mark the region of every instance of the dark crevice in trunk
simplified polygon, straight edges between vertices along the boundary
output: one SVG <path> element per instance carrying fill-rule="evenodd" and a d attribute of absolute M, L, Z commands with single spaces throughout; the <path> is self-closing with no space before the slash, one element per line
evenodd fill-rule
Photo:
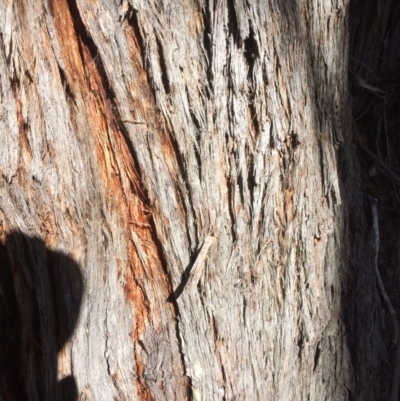
<path fill-rule="evenodd" d="M 244 41 L 244 55 L 246 59 L 249 68 L 248 71 L 248 77 L 249 85 L 252 86 L 254 85 L 254 79 L 253 75 L 255 63 L 259 56 L 259 52 L 257 40 L 255 38 L 255 34 L 253 29 L 251 26 L 249 35 Z"/>
<path fill-rule="evenodd" d="M 236 180 L 239 191 L 241 203 L 244 205 L 246 204 L 245 199 L 245 181 L 243 178 L 243 169 L 238 175 Z"/>
<path fill-rule="evenodd" d="M 232 38 L 237 47 L 241 47 L 242 40 L 240 36 L 240 33 L 238 28 L 238 24 L 236 12 L 235 7 L 234 0 L 227 0 L 228 16 L 228 28 L 229 34 Z"/>
<path fill-rule="evenodd" d="M 192 192 L 189 183 L 188 169 L 186 166 L 186 161 L 180 149 L 180 147 L 173 133 L 171 133 L 170 138 L 171 143 L 174 151 L 175 156 L 175 160 L 176 160 L 179 167 L 179 170 L 189 198 L 189 205 L 192 216 L 196 216 L 195 210 L 195 206 L 193 201 Z M 194 227 L 195 231 L 195 240 L 197 244 L 199 240 L 197 225 L 195 223 Z M 187 208 L 184 201 L 185 197 L 183 193 L 181 195 L 182 202 L 186 210 Z M 189 233 L 187 237 L 190 244 L 191 249 L 192 247 L 192 243 Z M 187 217 L 187 225 L 189 219 Z M 190 211 L 187 209 L 187 213 Z"/>
<path fill-rule="evenodd" d="M 161 72 L 161 78 L 163 85 L 165 93 L 168 95 L 171 93 L 171 89 L 168 77 L 167 70 L 168 70 L 163 52 L 163 48 L 160 40 L 156 35 L 156 40 L 159 60 Z"/>
<path fill-rule="evenodd" d="M 196 159 L 199 172 L 199 178 L 201 181 L 202 173 L 202 166 L 201 157 L 199 149 L 201 148 L 201 141 L 202 129 L 198 120 L 195 114 L 194 114 L 192 106 L 190 100 L 190 98 L 187 87 L 186 85 L 186 94 L 189 107 L 189 111 L 194 125 L 195 125 L 196 129 L 196 142 L 194 145 L 194 149 L 195 157 Z"/>
<path fill-rule="evenodd" d="M 225 371 L 224 366 L 225 365 L 221 364 L 221 371 L 224 387 L 224 394 L 222 398 L 222 401 L 227 401 L 226 394 L 226 375 Z"/>
<path fill-rule="evenodd" d="M 249 104 L 250 120 L 252 128 L 252 132 L 254 132 L 254 134 L 255 138 L 259 137 L 260 133 L 260 126 L 254 102 L 255 96 L 254 92 L 250 94 Z"/>
<path fill-rule="evenodd" d="M 200 182 L 202 179 L 202 170 L 201 155 L 199 151 L 200 146 L 194 148 L 194 152 L 198 167 L 198 171 Z M 196 139 L 199 144 L 200 141 L 201 133 L 197 131 L 196 135 Z"/>
<path fill-rule="evenodd" d="M 235 243 L 237 240 L 236 225 L 236 221 L 234 207 L 234 198 L 233 191 L 234 184 L 231 179 L 228 178 L 227 183 L 228 200 L 229 208 L 229 213 L 231 221 L 230 228 L 231 226 L 232 243 Z"/>
<path fill-rule="evenodd" d="M 191 202 L 190 211 L 185 201 L 185 194 L 183 190 L 179 185 L 177 188 L 178 195 L 179 193 L 180 203 L 184 209 L 185 215 L 186 216 L 188 216 L 191 212 L 193 216 L 194 210 L 193 206 Z M 189 234 L 187 236 L 187 237 L 190 249 L 193 249 L 195 245 L 194 245 L 192 240 Z M 185 221 L 186 228 L 188 234 L 190 232 L 190 222 L 188 218 L 186 218 Z M 196 240 L 197 238 L 197 230 L 195 227 L 196 233 Z"/>
<path fill-rule="evenodd" d="M 72 91 L 68 81 L 66 77 L 65 72 L 61 67 L 62 66 L 58 65 L 58 69 L 61 81 L 62 84 L 65 91 L 66 96 L 67 100 L 72 100 L 75 104 L 75 97 Z"/>
<path fill-rule="evenodd" d="M 324 192 L 325 192 L 327 183 L 328 185 L 330 184 L 326 182 L 325 171 L 324 152 L 322 142 L 322 138 L 319 138 L 318 143 L 318 153 L 320 167 L 321 181 Z"/>
<path fill-rule="evenodd" d="M 213 92 L 213 79 L 214 77 L 212 69 L 213 62 L 212 43 L 212 34 L 213 36 L 212 28 L 212 24 L 210 12 L 206 5 L 206 10 L 203 11 L 203 20 L 204 24 L 203 39 L 203 46 L 207 56 L 207 68 L 206 72 L 207 76 L 208 86 L 209 87 L 205 86 L 207 91 L 207 97 L 210 98 L 209 88 Z"/>
<path fill-rule="evenodd" d="M 298 357 L 300 361 L 301 359 L 301 355 L 303 350 L 304 342 L 304 337 L 303 328 L 301 324 L 299 323 L 298 325 L 299 329 L 298 340 L 297 338 L 298 353 Z"/>
<path fill-rule="evenodd" d="M 235 228 L 236 224 L 236 220 L 234 211 L 233 186 L 232 179 L 230 175 L 230 165 L 229 167 L 230 162 L 229 158 L 230 148 L 230 142 L 231 140 L 228 132 L 225 132 L 225 145 L 226 153 L 228 157 L 227 175 L 226 182 L 228 198 L 229 214 L 231 222 L 230 226 L 232 238 L 232 242 L 235 242 L 237 239 L 236 229 Z"/>
<path fill-rule="evenodd" d="M 318 343 L 315 351 L 314 358 L 314 364 L 313 371 L 314 373 L 318 365 L 318 363 L 321 353 L 320 343 Z"/>
<path fill-rule="evenodd" d="M 138 18 L 137 11 L 133 9 L 132 7 L 129 3 L 129 7 L 132 8 L 132 10 L 129 12 L 129 16 L 127 20 L 133 31 L 139 47 L 141 55 L 143 67 L 144 69 L 146 65 L 145 49 L 145 45 L 141 31 Z"/>
<path fill-rule="evenodd" d="M 254 171 L 254 155 L 248 147 L 246 146 L 247 153 L 249 156 L 248 164 L 247 181 L 247 185 L 250 196 L 250 201 L 251 205 L 254 205 L 254 191 L 257 185 L 255 180 Z M 251 212 L 250 217 L 250 219 L 253 220 L 254 216 Z"/>

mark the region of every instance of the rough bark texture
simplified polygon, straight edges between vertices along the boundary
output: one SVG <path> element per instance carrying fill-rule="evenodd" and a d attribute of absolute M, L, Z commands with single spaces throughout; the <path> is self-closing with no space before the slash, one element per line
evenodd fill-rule
<path fill-rule="evenodd" d="M 365 210 L 355 214 L 363 195 L 352 189 L 360 185 L 351 137 L 347 87 L 349 6 L 347 0 L 267 1 L 115 1 L 104 0 L 0 1 L 0 130 L 2 149 L 0 155 L 1 291 L 0 318 L 6 322 L 0 354 L 19 348 L 1 367 L 9 376 L 0 383 L 5 399 L 54 400 L 320 400 L 377 399 L 377 389 L 360 392 L 360 380 L 372 377 L 368 365 L 355 379 L 348 349 L 361 337 L 347 332 L 370 311 L 344 313 L 347 301 L 359 306 L 350 286 L 357 279 L 351 268 L 351 255 L 358 255 L 357 265 L 362 264 L 363 227 L 358 235 L 355 229 L 365 218 Z M 371 341 L 360 351 L 366 364 L 381 360 L 377 335 L 371 332 Z M 192 266 L 201 274 L 198 284 L 185 288 Z M 379 300 L 371 276 L 365 276 L 373 297 Z M 337 165 L 337 148 L 342 140 L 340 177 Z M 370 257 L 365 253 L 365 264 L 372 268 Z"/>

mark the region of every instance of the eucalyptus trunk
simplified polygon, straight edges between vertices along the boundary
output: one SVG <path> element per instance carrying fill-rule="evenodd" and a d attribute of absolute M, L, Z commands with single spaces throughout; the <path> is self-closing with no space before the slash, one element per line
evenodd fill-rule
<path fill-rule="evenodd" d="M 5 322 L 1 352 L 4 357 L 3 399 L 55 400 L 348 400 L 354 388 L 354 375 L 343 308 L 351 249 L 347 219 L 354 197 L 347 201 L 347 188 L 358 183 L 351 139 L 347 89 L 348 47 L 348 0 L 262 1 L 75 0 L 1 1 L 0 6 L 0 172 L 0 206 L 2 318 Z M 338 168 L 338 151 L 347 167 Z"/>

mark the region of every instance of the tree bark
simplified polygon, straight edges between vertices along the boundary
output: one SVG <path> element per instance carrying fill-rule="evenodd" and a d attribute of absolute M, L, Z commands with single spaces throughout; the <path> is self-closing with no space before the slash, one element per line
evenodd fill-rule
<path fill-rule="evenodd" d="M 356 225 L 365 220 L 365 210 L 352 214 L 362 197 L 352 187 L 360 182 L 352 143 L 347 88 L 348 44 L 348 1 L 337 0 L 246 2 L 241 0 L 213 1 L 110 1 L 106 0 L 0 1 L 0 6 L 0 133 L 4 151 L 0 153 L 1 280 L 2 355 L 15 351 L 2 368 L 8 378 L 0 382 L 5 399 L 50 400 L 322 400 L 377 399 L 373 389 L 366 398 L 358 398 L 349 349 L 349 320 L 343 311 L 351 276 L 350 256 L 361 253 L 355 240 L 369 231 L 361 227 L 356 236 L 348 221 Z M 368 282 L 374 298 L 377 290 Z"/>

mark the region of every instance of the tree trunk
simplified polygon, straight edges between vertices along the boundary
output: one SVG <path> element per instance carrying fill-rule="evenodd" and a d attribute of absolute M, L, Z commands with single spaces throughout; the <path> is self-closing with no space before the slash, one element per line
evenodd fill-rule
<path fill-rule="evenodd" d="M 354 190 L 360 180 L 351 137 L 347 87 L 348 43 L 348 1 L 336 0 L 247 2 L 242 0 L 212 1 L 113 1 L 106 0 L 0 1 L 0 133 L 3 150 L 0 154 L 1 294 L 3 377 L 0 387 L 6 400 L 319 400 L 378 399 L 374 388 L 363 397 L 356 390 L 349 349 L 351 320 L 343 311 L 352 276 L 350 258 L 362 254 L 360 239 L 370 229 L 353 227 L 366 219 L 364 210 L 354 213 L 363 197 Z M 373 309 L 380 300 L 369 275 Z M 367 362 L 381 357 L 368 355 L 370 344 L 363 351 Z"/>

